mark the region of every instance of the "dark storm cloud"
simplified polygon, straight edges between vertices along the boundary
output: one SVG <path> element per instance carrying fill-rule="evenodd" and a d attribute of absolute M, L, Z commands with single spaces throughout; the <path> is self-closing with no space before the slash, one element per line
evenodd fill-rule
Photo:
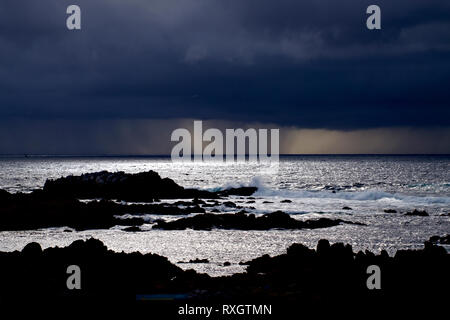
<path fill-rule="evenodd" d="M 291 0 L 249 0 L 241 1 L 207 0 L 79 0 L 75 1 L 49 0 L 3 0 L 0 5 L 0 116 L 29 119 L 80 119 L 181 118 L 226 119 L 240 121 L 268 121 L 286 125 L 315 128 L 357 128 L 403 126 L 449 126 L 450 76 L 450 3 L 445 0 L 374 1 L 382 8 L 382 31 L 370 31 L 365 28 L 366 9 L 373 1 Z M 82 8 L 82 31 L 67 31 L 65 25 L 67 5 L 77 3 Z"/>

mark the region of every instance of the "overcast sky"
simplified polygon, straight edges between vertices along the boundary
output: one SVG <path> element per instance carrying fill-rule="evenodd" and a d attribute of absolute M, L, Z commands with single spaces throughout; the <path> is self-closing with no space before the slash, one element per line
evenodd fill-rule
<path fill-rule="evenodd" d="M 282 128 L 282 152 L 372 153 L 450 153 L 450 0 L 379 0 L 375 1 L 325 0 L 86 0 L 1 0 L 0 5 L 0 153 L 59 153 L 63 154 L 128 153 L 164 153 L 171 149 L 170 131 L 190 119 L 200 119 L 236 125 L 254 124 Z M 69 31 L 66 27 L 66 7 L 77 3 L 82 9 L 82 31 Z M 366 27 L 366 7 L 371 4 L 380 5 L 382 12 L 382 30 L 369 31 Z"/>

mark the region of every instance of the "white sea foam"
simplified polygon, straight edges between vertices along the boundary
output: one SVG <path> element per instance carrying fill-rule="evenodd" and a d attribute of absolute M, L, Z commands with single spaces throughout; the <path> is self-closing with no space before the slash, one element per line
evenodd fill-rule
<path fill-rule="evenodd" d="M 268 197 L 291 198 L 310 198 L 335 199 L 366 201 L 387 200 L 391 199 L 410 203 L 431 204 L 450 204 L 450 197 L 430 197 L 412 196 L 408 195 L 387 193 L 388 192 L 374 190 L 362 191 L 355 191 L 349 192 L 347 191 L 334 193 L 330 191 L 319 191 L 297 190 L 284 190 L 260 189 L 255 194 L 255 196 Z"/>
<path fill-rule="evenodd" d="M 380 190 L 350 191 L 339 191 L 335 192 L 328 190 L 310 190 L 274 189 L 267 186 L 262 177 L 256 176 L 249 182 L 236 182 L 228 183 L 223 186 L 218 188 L 214 188 L 214 190 L 224 190 L 230 188 L 244 187 L 253 186 L 258 188 L 258 189 L 254 196 L 263 197 L 295 199 L 315 198 L 320 199 L 336 199 L 360 201 L 376 201 L 381 200 L 386 201 L 390 200 L 413 204 L 424 205 L 450 205 L 450 197 L 440 196 L 421 196 L 409 195 L 398 193 L 391 193 Z"/>

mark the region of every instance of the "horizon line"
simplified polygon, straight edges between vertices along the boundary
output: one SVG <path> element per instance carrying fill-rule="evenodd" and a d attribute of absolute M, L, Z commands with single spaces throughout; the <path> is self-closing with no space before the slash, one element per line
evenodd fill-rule
<path fill-rule="evenodd" d="M 50 157 L 62 157 L 73 158 L 77 157 L 84 158 L 93 158 L 97 157 L 114 158 L 130 158 L 134 157 L 149 158 L 171 158 L 171 154 L 41 154 L 15 153 L 13 154 L 0 154 L 0 158 L 13 157 L 17 158 Z M 302 154 L 280 154 L 277 156 L 283 157 L 306 156 L 450 156 L 450 153 L 381 153 L 325 153 L 321 154 L 307 153 Z M 246 154 L 243 156 L 250 156 L 250 154 Z M 226 153 L 221 156 L 226 157 Z M 194 157 L 195 153 L 190 156 Z M 254 156 L 259 156 L 257 155 L 251 155 Z M 268 155 L 269 157 L 272 155 Z"/>

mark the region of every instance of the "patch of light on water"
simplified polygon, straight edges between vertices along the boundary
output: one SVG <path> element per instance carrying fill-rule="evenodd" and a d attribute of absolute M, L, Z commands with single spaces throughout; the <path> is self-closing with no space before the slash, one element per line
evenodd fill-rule
<path fill-rule="evenodd" d="M 450 157 L 312 157 L 282 157 L 277 175 L 260 176 L 253 165 L 203 164 L 172 164 L 168 158 L 25 158 L 19 159 L 0 158 L 0 188 L 12 191 L 27 191 L 42 187 L 46 179 L 104 170 L 134 173 L 151 170 L 157 171 L 162 177 L 172 178 L 181 186 L 215 190 L 234 186 L 253 185 L 260 187 L 251 204 L 248 198 L 232 197 L 232 201 L 251 213 L 261 214 L 281 210 L 291 214 L 297 219 L 308 219 L 322 217 L 337 218 L 365 223 L 367 226 L 343 225 L 325 229 L 290 231 L 286 230 L 254 231 L 218 230 L 206 231 L 173 231 L 151 230 L 151 225 L 145 226 L 146 232 L 130 233 L 117 228 L 79 232 L 64 232 L 65 228 L 14 232 L 0 232 L 0 251 L 20 250 L 30 241 L 40 242 L 44 247 L 69 245 L 74 240 L 93 236 L 100 239 L 112 250 L 129 252 L 136 251 L 156 253 L 167 257 L 174 263 L 197 258 L 210 260 L 210 264 L 178 264 L 183 268 L 190 268 L 216 275 L 233 273 L 245 269 L 238 263 L 266 254 L 274 255 L 282 253 L 295 241 L 314 248 L 320 238 L 325 238 L 333 242 L 342 242 L 352 244 L 355 250 L 387 251 L 392 254 L 398 249 L 420 248 L 430 236 L 450 233 L 450 217 L 442 215 L 450 213 Z M 403 213 L 414 209 L 426 209 L 431 217 L 406 217 Z M 228 212 L 239 211 L 222 205 L 218 209 Z M 396 209 L 398 213 L 386 214 L 383 209 Z M 158 216 L 147 215 L 149 223 Z M 222 266 L 225 261 L 231 262 L 231 267 Z M 159 217 L 165 219 L 180 218 L 175 216 Z M 283 203 L 287 198 L 291 203 Z M 353 210 L 343 210 L 348 206 Z"/>

